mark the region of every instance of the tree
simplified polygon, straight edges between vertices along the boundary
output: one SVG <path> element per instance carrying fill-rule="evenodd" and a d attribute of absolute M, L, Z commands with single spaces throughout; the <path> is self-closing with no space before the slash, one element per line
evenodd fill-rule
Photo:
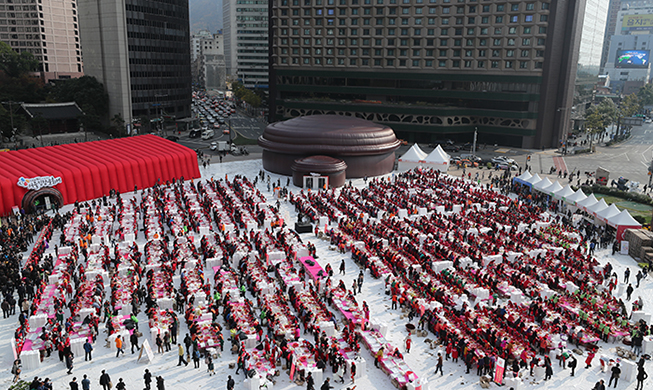
<path fill-rule="evenodd" d="M 118 113 L 114 115 L 114 116 L 111 120 L 117 131 L 119 137 L 123 135 L 125 127 L 125 121 L 120 113 Z"/>
<path fill-rule="evenodd" d="M 86 130 L 101 130 L 103 127 L 103 119 L 106 120 L 108 113 L 109 98 L 102 84 L 98 82 L 95 77 L 88 76 L 84 76 L 79 78 L 57 81 L 55 85 L 49 90 L 48 99 L 57 102 L 66 102 L 75 101 L 85 114 L 79 118 Z"/>
<path fill-rule="evenodd" d="M 9 77 L 14 78 L 18 78 L 30 72 L 36 71 L 39 66 L 39 62 L 34 58 L 33 54 L 26 51 L 19 53 L 15 51 L 7 44 L 3 42 L 0 42 L 0 70 L 5 73 Z"/>
<path fill-rule="evenodd" d="M 640 99 L 637 94 L 633 93 L 633 94 L 627 96 L 623 98 L 620 104 L 619 109 L 621 116 L 626 117 L 630 117 L 640 112 L 642 108 L 640 101 Z"/>
<path fill-rule="evenodd" d="M 653 85 L 649 83 L 649 84 L 644 85 L 637 93 L 637 95 L 641 104 L 641 105 L 645 106 L 649 105 L 653 105 Z"/>

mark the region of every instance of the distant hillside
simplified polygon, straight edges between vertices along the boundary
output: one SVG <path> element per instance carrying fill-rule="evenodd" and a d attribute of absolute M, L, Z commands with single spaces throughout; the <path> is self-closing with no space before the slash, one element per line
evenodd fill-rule
<path fill-rule="evenodd" d="M 195 33 L 202 29 L 207 29 L 211 32 L 214 33 L 223 27 L 222 10 L 222 0 L 189 0 L 190 20 L 190 29 L 191 33 Z"/>

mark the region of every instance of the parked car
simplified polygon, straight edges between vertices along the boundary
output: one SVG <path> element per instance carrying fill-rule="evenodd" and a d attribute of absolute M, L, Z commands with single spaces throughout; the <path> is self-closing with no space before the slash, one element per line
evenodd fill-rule
<path fill-rule="evenodd" d="M 512 164 L 502 163 L 500 163 L 495 166 L 502 170 L 509 170 L 514 171 L 518 170 L 518 167 L 516 165 Z"/>
<path fill-rule="evenodd" d="M 171 141 L 176 142 L 180 139 L 179 138 L 178 136 L 170 135 L 172 136 L 168 136 L 165 138 Z"/>
<path fill-rule="evenodd" d="M 201 136 L 202 130 L 200 129 L 191 129 L 189 133 L 189 138 L 198 138 Z"/>
<path fill-rule="evenodd" d="M 492 157 L 492 162 L 494 162 L 496 164 L 515 164 L 515 160 L 513 159 L 508 158 L 504 156 L 497 156 L 493 158 Z"/>

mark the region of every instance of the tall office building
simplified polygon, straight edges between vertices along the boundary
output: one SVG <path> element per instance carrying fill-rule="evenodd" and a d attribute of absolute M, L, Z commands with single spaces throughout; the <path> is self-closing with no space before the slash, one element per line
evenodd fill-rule
<path fill-rule="evenodd" d="M 194 63 L 197 83 L 199 87 L 209 90 L 224 90 L 226 86 L 226 68 L 224 56 L 223 34 L 217 33 L 201 39 L 199 45 L 200 51 Z"/>
<path fill-rule="evenodd" d="M 30 51 L 41 64 L 40 71 L 45 82 L 55 79 L 62 79 L 79 77 L 83 75 L 83 70 L 79 37 L 76 0 L 0 0 L 0 40 L 8 44 L 18 52 Z"/>
<path fill-rule="evenodd" d="M 609 0 L 587 0 L 585 16 L 583 22 L 582 32 L 579 53 L 579 63 L 584 70 L 598 74 L 601 63 L 601 58 L 603 47 L 603 41 L 605 33 L 608 14 Z"/>
<path fill-rule="evenodd" d="M 104 84 L 109 94 L 110 117 L 120 113 L 127 123 L 137 119 L 147 128 L 155 128 L 163 116 L 182 118 L 190 116 L 191 92 L 190 37 L 188 0 L 79 0 L 80 28 L 86 74 L 94 76 Z"/>
<path fill-rule="evenodd" d="M 585 0 L 477 1 L 473 0 L 278 0 L 270 6 L 270 104 L 271 121 L 309 114 L 332 113 L 355 116 L 390 125 L 400 137 L 412 142 L 430 142 L 447 137 L 471 140 L 476 128 L 480 143 L 497 143 L 529 148 L 556 147 L 565 139 L 570 126 L 570 116 Z"/>
<path fill-rule="evenodd" d="M 193 34 L 191 38 L 191 43 L 192 47 L 191 54 L 191 61 L 195 61 L 201 53 L 201 47 L 200 43 L 202 39 L 212 38 L 213 34 L 209 31 L 204 29 L 198 32 Z"/>
<path fill-rule="evenodd" d="M 232 79 L 240 81 L 243 85 L 249 88 L 268 88 L 268 0 L 223 0 L 223 21 L 224 49 L 227 73 Z"/>

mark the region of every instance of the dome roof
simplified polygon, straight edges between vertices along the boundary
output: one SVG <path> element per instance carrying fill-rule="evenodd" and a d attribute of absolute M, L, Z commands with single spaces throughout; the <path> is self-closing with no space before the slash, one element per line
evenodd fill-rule
<path fill-rule="evenodd" d="M 332 157 L 320 155 L 311 156 L 295 160 L 291 167 L 293 171 L 313 172 L 326 174 L 344 171 L 347 169 L 347 164 L 343 161 Z"/>
<path fill-rule="evenodd" d="M 347 155 L 356 156 L 371 155 L 392 152 L 401 145 L 390 127 L 355 117 L 332 115 L 314 115 L 299 117 L 268 125 L 258 140 L 258 144 L 264 149 L 280 153 L 305 155 L 312 154 Z"/>

